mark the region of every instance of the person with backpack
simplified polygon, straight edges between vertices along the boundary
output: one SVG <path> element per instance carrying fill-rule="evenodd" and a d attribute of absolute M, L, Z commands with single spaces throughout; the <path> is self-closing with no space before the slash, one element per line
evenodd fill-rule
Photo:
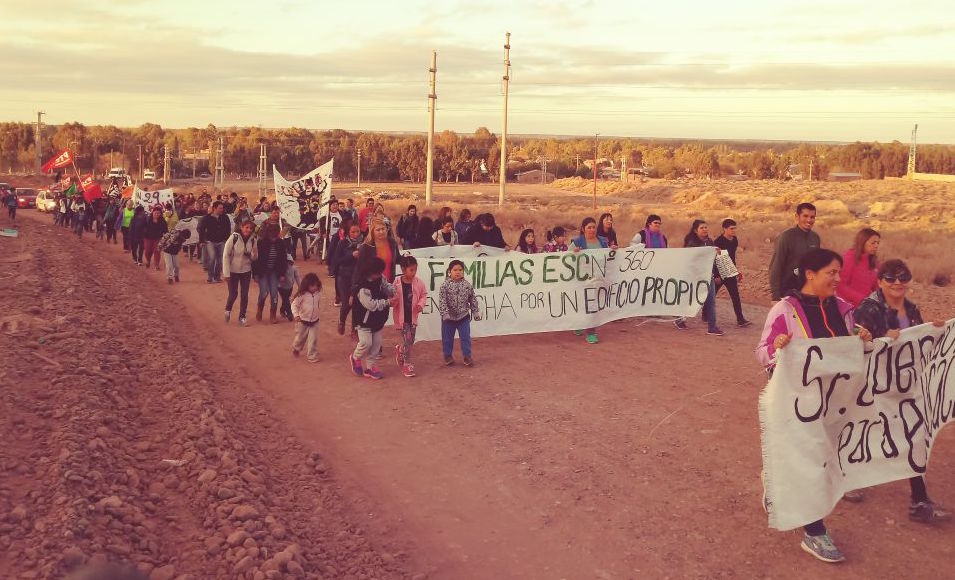
<path fill-rule="evenodd" d="M 228 293 L 224 316 L 226 324 L 230 322 L 233 307 L 236 300 L 241 294 L 239 317 L 239 325 L 244 327 L 248 323 L 246 317 L 253 264 L 258 259 L 258 241 L 253 232 L 255 226 L 251 220 L 242 223 L 238 232 L 231 234 L 224 245 L 222 261 L 223 265 L 223 278 L 228 282 Z"/>
<path fill-rule="evenodd" d="M 358 343 L 353 353 L 349 355 L 350 368 L 356 376 L 377 380 L 385 377 L 378 369 L 375 364 L 380 356 L 383 329 L 387 322 L 392 298 L 395 294 L 394 286 L 385 281 L 382 274 L 386 267 L 385 261 L 375 255 L 360 264 L 360 269 L 357 273 L 357 282 L 352 295 L 353 309 L 352 317 L 358 332 Z"/>

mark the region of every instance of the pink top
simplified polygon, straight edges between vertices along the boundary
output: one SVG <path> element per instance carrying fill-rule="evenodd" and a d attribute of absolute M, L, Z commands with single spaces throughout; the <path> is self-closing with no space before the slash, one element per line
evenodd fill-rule
<path fill-rule="evenodd" d="M 424 309 L 427 305 L 427 290 L 423 282 L 419 278 L 414 278 L 411 283 L 412 291 L 412 324 L 417 326 L 419 311 Z M 404 323 L 403 278 L 399 275 L 394 279 L 395 295 L 392 300 L 393 310 L 393 318 L 396 328 L 401 329 Z"/>
<path fill-rule="evenodd" d="M 861 301 L 877 289 L 878 285 L 878 279 L 877 275 L 878 263 L 874 269 L 869 266 L 868 256 L 864 256 L 861 261 L 856 260 L 855 249 L 850 249 L 843 256 L 843 265 L 840 275 L 841 279 L 837 291 L 837 295 L 847 301 L 855 307 L 859 305 Z"/>

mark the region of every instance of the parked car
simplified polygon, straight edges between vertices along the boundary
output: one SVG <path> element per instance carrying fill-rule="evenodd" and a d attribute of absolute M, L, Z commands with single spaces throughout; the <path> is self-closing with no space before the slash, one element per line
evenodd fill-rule
<path fill-rule="evenodd" d="M 36 200 L 36 209 L 39 211 L 49 213 L 53 211 L 56 205 L 55 195 L 48 190 L 40 190 L 37 195 Z"/>
<path fill-rule="evenodd" d="M 147 180 L 151 181 L 156 179 L 156 175 L 154 171 L 150 169 L 146 169 L 143 173 L 143 180 Z"/>
<path fill-rule="evenodd" d="M 27 209 L 36 207 L 37 193 L 35 189 L 29 188 L 16 188 L 15 193 L 18 203 L 18 208 Z"/>
<path fill-rule="evenodd" d="M 200 180 L 201 179 L 207 179 L 211 177 L 209 173 L 205 172 L 204 172 L 199 175 Z"/>
<path fill-rule="evenodd" d="M 110 169 L 107 175 L 107 179 L 116 178 L 126 178 L 126 170 L 120 167 L 116 167 Z"/>

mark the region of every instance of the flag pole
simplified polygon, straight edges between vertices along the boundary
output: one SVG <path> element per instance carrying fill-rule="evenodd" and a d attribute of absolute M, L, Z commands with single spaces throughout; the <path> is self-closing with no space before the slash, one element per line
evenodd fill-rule
<path fill-rule="evenodd" d="M 71 164 L 73 168 L 77 178 L 79 187 L 82 193 L 85 193 L 85 188 L 82 183 L 82 179 L 75 164 L 75 160 L 73 160 L 71 155 Z"/>

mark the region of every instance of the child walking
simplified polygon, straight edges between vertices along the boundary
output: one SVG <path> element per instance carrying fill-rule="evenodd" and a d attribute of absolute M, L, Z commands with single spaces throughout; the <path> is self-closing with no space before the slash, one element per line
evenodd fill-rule
<path fill-rule="evenodd" d="M 317 347 L 319 312 L 319 301 L 322 285 L 317 273 L 308 273 L 300 282 L 297 293 L 291 304 L 291 310 L 295 323 L 295 335 L 292 345 L 292 355 L 298 357 L 303 347 L 306 347 L 306 356 L 309 363 L 318 363 L 318 351 Z"/>
<path fill-rule="evenodd" d="M 427 290 L 423 282 L 416 277 L 417 269 L 417 261 L 413 256 L 405 255 L 397 260 L 403 274 L 395 280 L 395 294 L 391 301 L 394 308 L 394 322 L 401 335 L 401 343 L 395 346 L 395 360 L 405 377 L 415 377 L 415 371 L 412 359 L 412 349 L 414 344 L 418 317 L 427 303 Z"/>
<path fill-rule="evenodd" d="M 291 254 L 287 254 L 287 270 L 284 278 L 279 280 L 278 287 L 279 294 L 281 298 L 280 314 L 288 320 L 292 322 L 294 318 L 291 307 L 291 297 L 294 284 L 298 286 L 301 291 L 301 278 L 294 259 Z"/>
<path fill-rule="evenodd" d="M 442 320 L 442 341 L 444 360 L 446 367 L 456 363 L 452 357 L 455 333 L 459 335 L 464 364 L 469 367 L 473 365 L 471 347 L 470 324 L 472 318 L 476 321 L 482 320 L 473 286 L 464 277 L 464 263 L 459 260 L 452 260 L 449 265 L 446 279 L 439 290 L 439 310 Z"/>
<path fill-rule="evenodd" d="M 358 343 L 354 351 L 349 357 L 350 366 L 355 375 L 374 380 L 380 380 L 385 376 L 376 368 L 375 363 L 380 355 L 383 328 L 387 321 L 391 298 L 395 293 L 394 287 L 383 279 L 382 274 L 385 268 L 385 261 L 375 255 L 365 262 L 363 268 L 357 273 L 360 281 L 353 292 L 353 322 L 356 326 L 358 335 Z"/>

